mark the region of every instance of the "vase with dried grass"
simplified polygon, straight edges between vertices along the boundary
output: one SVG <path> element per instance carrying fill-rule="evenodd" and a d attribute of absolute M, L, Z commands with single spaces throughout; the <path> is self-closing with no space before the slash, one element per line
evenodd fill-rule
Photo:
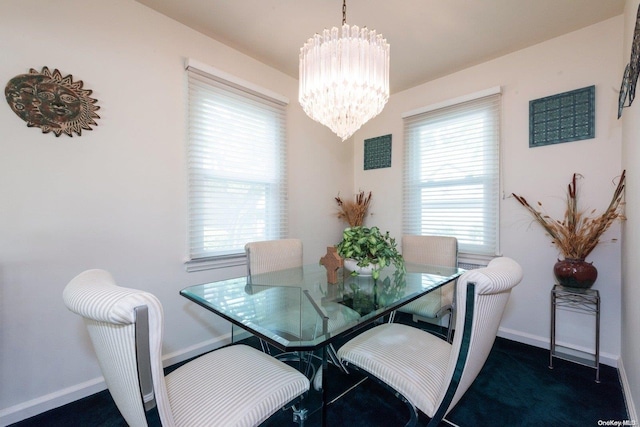
<path fill-rule="evenodd" d="M 365 218 L 367 214 L 371 199 L 373 193 L 369 192 L 367 195 L 364 191 L 361 191 L 357 194 L 356 194 L 353 201 L 349 200 L 344 200 L 338 195 L 335 199 L 338 206 L 338 213 L 335 215 L 340 219 L 348 223 L 350 227 L 362 226 Z"/>
<path fill-rule="evenodd" d="M 625 171 L 623 171 L 619 179 L 607 209 L 602 214 L 596 215 L 594 209 L 588 213 L 578 208 L 577 180 L 581 175 L 574 173 L 572 180 L 568 185 L 566 207 L 563 220 L 557 220 L 552 218 L 545 212 L 541 203 L 537 202 L 538 208 L 531 206 L 524 197 L 512 193 L 516 200 L 530 212 L 536 222 L 542 226 L 564 258 L 554 265 L 554 274 L 559 283 L 564 286 L 578 288 L 590 288 L 594 283 L 597 277 L 597 270 L 592 264 L 585 261 L 586 258 L 600 242 L 600 238 L 616 220 L 624 220 L 623 209 L 624 204 L 623 199 L 625 184 Z"/>

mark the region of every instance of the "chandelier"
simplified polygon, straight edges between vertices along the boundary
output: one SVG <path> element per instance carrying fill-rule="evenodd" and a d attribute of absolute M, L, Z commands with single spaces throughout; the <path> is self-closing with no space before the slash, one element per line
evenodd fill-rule
<path fill-rule="evenodd" d="M 312 119 L 328 127 L 344 141 L 360 128 L 366 122 L 381 112 L 389 97 L 389 45 L 384 37 L 374 30 L 346 25 L 346 0 L 343 0 L 343 17 L 341 29 L 334 27 L 310 38 L 300 50 L 299 79 L 299 101 L 306 114 Z"/>

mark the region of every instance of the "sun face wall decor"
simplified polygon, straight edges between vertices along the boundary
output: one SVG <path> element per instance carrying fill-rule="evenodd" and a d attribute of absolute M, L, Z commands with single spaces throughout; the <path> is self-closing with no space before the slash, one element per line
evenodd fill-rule
<path fill-rule="evenodd" d="M 96 105 L 97 100 L 90 97 L 92 90 L 83 89 L 83 81 L 74 82 L 71 74 L 64 77 L 56 68 L 52 73 L 47 67 L 43 67 L 41 73 L 31 68 L 28 74 L 17 75 L 8 82 L 5 88 L 5 97 L 10 107 L 20 118 L 26 122 L 28 127 L 40 127 L 43 133 L 53 132 L 58 138 L 63 132 L 72 138 L 74 133 L 81 137 L 82 130 L 92 130 L 91 125 L 97 126 L 95 119 L 100 117 L 95 113 L 100 107 Z"/>

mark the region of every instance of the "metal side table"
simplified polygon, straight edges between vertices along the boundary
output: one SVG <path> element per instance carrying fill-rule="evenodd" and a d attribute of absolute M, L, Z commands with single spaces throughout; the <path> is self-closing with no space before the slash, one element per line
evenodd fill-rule
<path fill-rule="evenodd" d="M 551 294 L 551 326 L 550 357 L 549 368 L 553 370 L 553 359 L 557 358 L 577 363 L 594 368 L 596 372 L 595 382 L 599 384 L 599 357 L 600 335 L 600 298 L 598 290 L 565 287 L 560 285 L 554 285 Z M 556 310 L 563 309 L 570 311 L 595 315 L 595 348 L 593 353 L 586 352 L 568 348 L 556 344 Z"/>

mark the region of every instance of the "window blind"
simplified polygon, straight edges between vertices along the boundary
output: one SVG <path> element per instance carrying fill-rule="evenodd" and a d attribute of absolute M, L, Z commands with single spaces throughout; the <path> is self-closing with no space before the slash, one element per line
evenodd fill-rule
<path fill-rule="evenodd" d="M 244 246 L 247 242 L 282 238 L 286 235 L 287 223 L 286 152 L 286 103 L 236 83 L 223 79 L 189 65 L 187 69 L 188 79 L 188 153 L 189 214 L 189 257 L 191 261 L 215 258 L 244 258 Z"/>
<path fill-rule="evenodd" d="M 499 93 L 405 117 L 404 122 L 403 229 L 404 234 L 435 235 L 449 235 L 458 238 L 459 252 L 474 255 L 493 256 L 499 253 L 499 170 L 500 109 L 501 97 Z"/>

